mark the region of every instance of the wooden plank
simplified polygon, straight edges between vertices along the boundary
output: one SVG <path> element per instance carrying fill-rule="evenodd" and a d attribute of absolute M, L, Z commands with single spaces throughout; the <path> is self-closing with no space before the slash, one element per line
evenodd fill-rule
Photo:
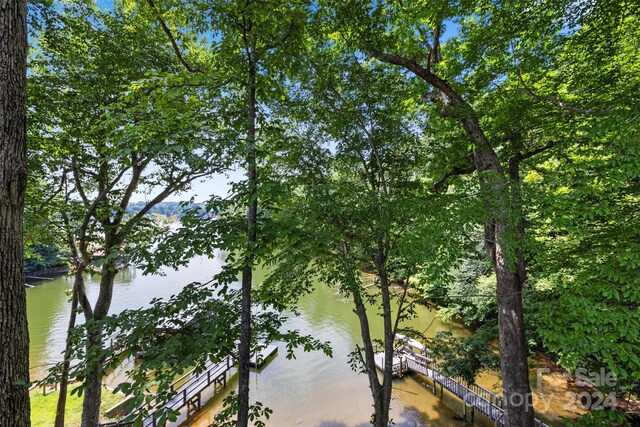
<path fill-rule="evenodd" d="M 407 370 L 406 364 L 403 357 L 399 355 L 394 353 L 393 361 L 392 366 L 392 375 L 395 377 L 401 377 Z M 384 372 L 385 358 L 384 352 L 379 352 L 374 355 L 374 360 L 376 367 Z"/>
<path fill-rule="evenodd" d="M 207 387 L 213 383 L 213 379 L 220 379 L 223 374 L 226 378 L 226 372 L 235 365 L 235 361 L 232 356 L 228 356 L 218 363 L 214 363 L 209 360 L 205 363 L 204 371 L 197 373 L 193 370 L 172 384 L 172 388 L 175 393 L 174 397 L 160 407 L 154 409 L 148 417 L 143 420 L 142 425 L 145 427 L 152 427 L 156 425 L 156 415 L 160 409 L 169 409 L 177 411 L 191 404 L 192 408 L 201 406 L 201 392 Z M 101 424 L 102 427 L 128 426 L 132 424 L 123 421 L 119 421 L 114 423 Z M 132 413 L 139 411 L 143 408 L 141 407 L 135 409 Z M 152 407 L 154 405 L 155 397 L 151 402 Z"/>
<path fill-rule="evenodd" d="M 417 350 L 422 353 L 426 351 L 427 351 L 427 349 L 423 344 L 416 340 L 401 334 L 396 334 L 396 340 L 405 344 Z"/>
<path fill-rule="evenodd" d="M 421 374 L 432 380 L 434 384 L 438 384 L 442 387 L 463 400 L 463 405 L 469 404 L 472 409 L 477 410 L 499 426 L 504 426 L 504 411 L 502 408 L 502 397 L 476 384 L 470 384 L 461 379 L 453 378 L 446 375 L 438 371 L 432 364 L 433 360 L 405 348 L 402 353 L 406 359 L 406 370 Z M 381 369 L 384 364 L 384 354 L 381 354 L 381 358 L 376 358 L 376 366 Z M 548 427 L 546 424 L 535 418 L 535 425 L 538 427 Z M 429 349 L 416 347 L 422 354 L 430 354 Z"/>
<path fill-rule="evenodd" d="M 258 354 L 254 353 L 249 362 L 249 366 L 260 369 L 264 365 L 268 358 L 277 353 L 278 349 L 277 345 L 270 345 L 265 346 Z"/>

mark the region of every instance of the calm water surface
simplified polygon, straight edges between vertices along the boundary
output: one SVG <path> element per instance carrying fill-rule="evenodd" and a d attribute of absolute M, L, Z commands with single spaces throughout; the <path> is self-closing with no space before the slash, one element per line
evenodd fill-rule
<path fill-rule="evenodd" d="M 354 373 L 347 364 L 348 355 L 360 341 L 358 320 L 352 309 L 352 303 L 324 285 L 319 285 L 313 293 L 302 298 L 299 309 L 300 315 L 288 319 L 285 329 L 297 329 L 318 339 L 331 342 L 334 358 L 329 358 L 320 352 L 305 353 L 297 350 L 293 360 L 286 360 L 284 346 L 280 344 L 281 353 L 259 372 L 252 373 L 251 398 L 263 403 L 274 411 L 267 425 L 279 427 L 293 426 L 340 427 L 367 426 L 372 409 L 371 397 L 366 376 Z M 61 359 L 70 308 L 69 297 L 65 292 L 72 286 L 71 280 L 64 277 L 40 284 L 27 290 L 29 330 L 31 339 L 30 356 L 32 378 L 42 377 L 48 366 Z M 167 270 L 164 276 L 144 276 L 135 269 L 123 270 L 116 279 L 111 313 L 147 306 L 153 297 L 167 298 L 179 292 L 185 284 L 195 281 L 207 281 L 222 267 L 222 259 L 218 257 L 213 259 L 195 258 L 188 266 L 177 271 Z M 394 381 L 394 399 L 392 403 L 392 417 L 397 426 L 455 426 L 472 425 L 456 419 L 462 403 L 445 397 L 443 401 L 412 376 Z M 458 323 L 444 323 L 434 317 L 436 313 L 424 307 L 418 307 L 418 317 L 406 323 L 432 337 L 439 331 L 448 330 L 459 336 L 468 336 L 470 331 Z M 223 394 L 214 398 L 197 414 L 187 419 L 183 416 L 179 421 L 184 426 L 208 426 L 219 409 Z M 95 301 L 99 290 L 98 277 L 87 280 L 87 293 L 90 300 Z M 489 389 L 499 383 L 496 375 L 484 375 L 479 382 Z M 106 381 L 112 384 L 118 381 L 126 369 L 125 365 Z M 372 334 L 381 336 L 382 326 L 371 317 Z M 235 376 L 230 379 L 228 391 L 238 384 Z M 549 413 L 558 413 L 558 408 L 551 408 Z"/>

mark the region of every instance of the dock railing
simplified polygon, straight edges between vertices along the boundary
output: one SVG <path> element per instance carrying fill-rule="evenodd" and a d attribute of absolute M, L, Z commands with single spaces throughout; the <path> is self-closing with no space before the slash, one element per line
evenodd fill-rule
<path fill-rule="evenodd" d="M 504 420 L 503 397 L 489 390 L 474 383 L 469 383 L 461 377 L 452 377 L 445 374 L 441 371 L 437 363 L 432 358 L 419 354 L 407 349 L 400 352 L 401 358 L 406 360 L 405 364 L 406 369 L 422 375 L 432 380 L 434 385 L 434 391 L 437 384 L 463 400 L 463 412 L 466 417 L 466 409 L 467 405 L 481 413 L 495 423 L 496 426 L 504 426 Z M 548 427 L 545 423 L 535 418 L 534 423 L 535 427 Z"/>
<path fill-rule="evenodd" d="M 166 402 L 159 404 L 158 403 L 156 394 L 149 402 L 135 408 L 119 421 L 100 424 L 100 427 L 129 427 L 135 424 L 131 421 L 123 421 L 149 407 L 149 415 L 145 417 L 142 423 L 142 427 L 157 427 L 159 415 L 161 411 L 177 411 L 186 406 L 195 405 L 199 408 L 201 401 L 201 393 L 209 386 L 214 383 L 218 386 L 223 387 L 226 385 L 226 372 L 230 370 L 235 364 L 235 355 L 228 355 L 221 361 L 215 364 L 208 359 L 202 371 L 194 368 L 173 382 L 170 386 L 170 390 L 173 394 L 172 398 Z"/>

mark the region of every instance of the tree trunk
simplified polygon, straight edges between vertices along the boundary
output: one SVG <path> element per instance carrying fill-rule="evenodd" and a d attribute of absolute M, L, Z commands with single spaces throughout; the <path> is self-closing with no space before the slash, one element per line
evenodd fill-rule
<path fill-rule="evenodd" d="M 510 201 L 509 186 L 498 155 L 481 128 L 476 112 L 462 97 L 449 82 L 439 77 L 428 68 L 423 67 L 415 60 L 393 54 L 370 50 L 371 55 L 382 61 L 401 66 L 415 74 L 443 95 L 443 113 L 458 120 L 468 137 L 474 144 L 474 161 L 482 190 L 487 217 L 485 221 L 485 247 L 497 278 L 497 299 L 499 315 L 498 324 L 499 328 L 500 354 L 505 403 L 505 426 L 510 427 L 533 427 L 534 420 L 527 366 L 528 347 L 525 337 L 522 301 L 522 281 L 525 277 L 524 264 L 518 261 L 519 242 L 517 228 L 521 218 L 514 214 Z"/>
<path fill-rule="evenodd" d="M 528 354 L 522 302 L 522 280 L 524 276 L 524 267 L 520 243 L 520 238 L 517 228 L 521 220 L 521 214 L 514 212 L 509 192 L 510 188 L 497 155 L 484 134 L 476 117 L 472 116 L 460 120 L 469 138 L 475 142 L 474 158 L 485 200 L 485 208 L 490 218 L 486 220 L 485 231 L 485 247 L 495 272 L 497 281 L 498 324 L 499 328 L 500 356 L 504 395 L 505 425 L 509 427 L 532 427 L 534 420 L 531 391 L 529 383 L 527 358 Z M 464 107 L 470 108 L 465 102 Z"/>
<path fill-rule="evenodd" d="M 384 395 L 383 384 L 380 383 L 375 362 L 375 351 L 373 345 L 365 304 L 360 293 L 362 289 L 353 289 L 352 296 L 355 307 L 355 312 L 359 320 L 361 337 L 363 342 L 364 358 L 364 363 L 373 400 L 374 412 L 372 419 L 373 423 L 376 427 L 387 427 L 388 421 L 388 408 L 386 412 L 386 420 L 384 417 L 385 412 L 384 407 Z"/>
<path fill-rule="evenodd" d="M 0 424 L 16 427 L 30 426 L 30 406 L 28 389 L 29 377 L 29 342 L 26 312 L 26 296 L 24 283 L 23 224 L 23 212 L 27 174 L 26 151 L 26 108 L 27 0 L 8 1 L 0 1 Z"/>
<path fill-rule="evenodd" d="M 247 229 L 247 253 L 242 278 L 241 327 L 241 333 L 238 358 L 239 383 L 238 388 L 238 406 L 237 427 L 247 427 L 248 423 L 249 403 L 249 385 L 250 375 L 249 366 L 252 328 L 251 327 L 251 309 L 252 273 L 255 245 L 257 238 L 257 211 L 258 207 L 257 192 L 256 143 L 256 66 L 251 58 L 248 73 L 247 150 L 248 194 Z"/>
<path fill-rule="evenodd" d="M 522 288 L 518 274 L 512 262 L 505 261 L 510 257 L 505 254 L 501 245 L 496 244 L 496 263 L 498 318 L 501 368 L 504 394 L 505 425 L 512 427 L 520 426 L 527 427 L 533 426 L 533 412 L 531 391 L 528 379 L 528 367 L 527 363 L 528 347 L 526 343 L 521 290 Z M 496 227 L 496 237 L 499 242 L 503 229 Z"/>
<path fill-rule="evenodd" d="M 72 296 L 71 311 L 68 325 L 65 350 L 59 390 L 60 392 L 58 399 L 54 427 L 64 427 L 67 394 L 71 354 L 71 346 L 70 335 L 76 324 L 78 301 L 78 288 L 84 285 L 83 275 L 84 273 L 84 267 L 79 263 L 74 276 L 74 284 L 72 292 Z"/>
<path fill-rule="evenodd" d="M 509 160 L 509 175 L 511 183 L 512 213 L 518 217 L 517 226 L 517 243 L 516 247 L 517 265 L 518 281 L 519 279 L 522 288 L 524 288 L 527 279 L 526 274 L 526 261 L 523 248 L 523 244 L 525 239 L 525 220 L 523 212 L 523 204 L 520 186 L 520 171 L 521 157 L 518 153 Z"/>
<path fill-rule="evenodd" d="M 101 272 L 100 291 L 92 316 L 85 315 L 87 322 L 87 328 L 86 347 L 88 364 L 85 385 L 82 415 L 82 427 L 94 427 L 99 423 L 101 402 L 102 380 L 104 373 L 104 360 L 101 355 L 103 348 L 103 333 L 100 321 L 104 320 L 108 314 L 111 302 L 116 271 L 115 260 L 103 265 Z M 107 244 L 105 253 L 109 253 L 114 248 L 119 246 L 112 236 L 107 236 L 105 240 Z"/>
<path fill-rule="evenodd" d="M 89 357 L 87 377 L 85 379 L 85 384 L 81 425 L 83 427 L 96 427 L 99 423 L 102 386 L 103 368 L 102 361 L 96 357 L 102 350 L 102 329 L 100 324 L 93 321 L 87 321 L 87 333 L 86 350 Z"/>
<path fill-rule="evenodd" d="M 384 337 L 385 367 L 384 365 L 381 399 L 380 427 L 387 427 L 389 423 L 389 413 L 392 394 L 393 368 L 394 344 L 395 334 L 392 325 L 391 296 L 390 296 L 388 274 L 383 264 L 378 267 L 378 274 L 380 278 L 381 290 L 383 309 Z M 379 258 L 383 257 L 380 252 Z"/>
<path fill-rule="evenodd" d="M 381 268 L 379 271 L 382 289 L 382 293 L 384 332 L 384 346 L 385 360 L 382 384 L 379 379 L 375 362 L 375 351 L 373 345 L 366 308 L 361 294 L 362 290 L 359 286 L 352 289 L 352 296 L 355 307 L 355 312 L 359 319 L 361 336 L 363 342 L 364 358 L 364 363 L 368 378 L 373 400 L 374 412 L 372 419 L 373 425 L 377 427 L 389 427 L 389 414 L 392 391 L 393 369 L 393 352 L 394 332 L 392 328 L 390 300 L 388 285 L 388 278 L 385 270 Z"/>

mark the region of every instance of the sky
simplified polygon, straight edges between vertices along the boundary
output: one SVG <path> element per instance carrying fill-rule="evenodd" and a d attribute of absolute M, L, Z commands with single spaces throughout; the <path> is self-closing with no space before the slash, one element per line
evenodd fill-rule
<path fill-rule="evenodd" d="M 215 174 L 205 179 L 200 180 L 193 183 L 190 190 L 170 196 L 164 201 L 185 201 L 194 198 L 194 202 L 199 203 L 205 202 L 212 195 L 221 196 L 223 197 L 227 195 L 231 183 L 240 181 L 244 176 L 244 170 L 238 169 L 224 174 Z M 135 193 L 132 198 L 132 202 L 148 201 L 154 197 L 161 189 L 147 193 L 143 191 Z"/>

